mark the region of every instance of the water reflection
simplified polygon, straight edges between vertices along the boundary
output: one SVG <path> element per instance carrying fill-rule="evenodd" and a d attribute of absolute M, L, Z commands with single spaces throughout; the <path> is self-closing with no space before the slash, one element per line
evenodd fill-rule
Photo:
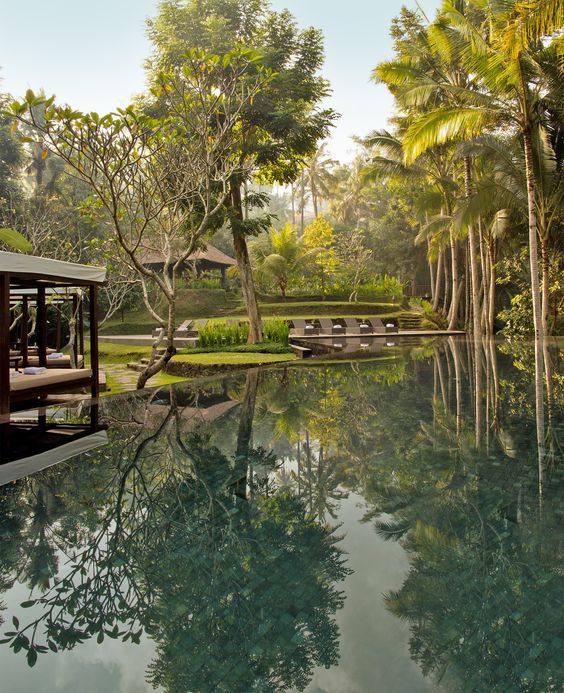
<path fill-rule="evenodd" d="M 260 691 L 305 690 L 319 667 L 338 667 L 343 643 L 354 646 L 355 631 L 339 632 L 339 609 L 346 605 L 346 586 L 352 563 L 342 551 L 340 528 L 342 506 L 349 494 L 363 498 L 363 523 L 374 528 L 374 540 L 398 543 L 410 559 L 403 582 L 384 596 L 388 610 L 409 625 L 409 652 L 425 676 L 447 690 L 560 690 L 564 680 L 564 562 L 562 450 L 559 446 L 564 388 L 556 345 L 544 346 L 546 411 L 540 412 L 534 350 L 526 345 L 502 345 L 451 338 L 394 350 L 381 360 L 257 370 L 196 387 L 168 387 L 147 394 L 107 399 L 99 416 L 108 429 L 108 446 L 0 489 L 0 621 L 3 645 L 30 664 L 105 638 L 137 644 L 147 636 L 155 642 L 155 657 L 145 665 L 148 683 L 165 691 Z M 32 595 L 22 604 L 12 596 L 16 585 L 27 585 Z M 366 602 L 383 599 L 381 593 L 365 595 Z M 368 541 L 362 551 L 368 554 L 375 549 Z"/>

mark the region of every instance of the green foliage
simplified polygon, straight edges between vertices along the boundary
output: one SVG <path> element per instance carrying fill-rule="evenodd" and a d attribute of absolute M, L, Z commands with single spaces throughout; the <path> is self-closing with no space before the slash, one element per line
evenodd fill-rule
<path fill-rule="evenodd" d="M 248 340 L 249 331 L 249 327 L 248 323 L 243 321 L 229 322 L 209 321 L 204 327 L 199 329 L 198 334 L 198 345 L 203 348 L 242 345 L 246 345 Z M 288 345 L 289 331 L 289 327 L 287 321 L 279 319 L 265 321 L 263 328 L 263 334 L 265 339 L 269 342 L 279 344 L 285 347 Z"/>
<path fill-rule="evenodd" d="M 251 254 L 253 269 L 257 277 L 262 284 L 273 282 L 277 285 L 283 298 L 284 297 L 293 280 L 297 279 L 300 270 L 306 260 L 303 244 L 298 241 L 296 230 L 292 224 L 286 224 L 279 230 L 272 228 L 268 235 L 263 235 L 252 242 L 249 249 Z"/>
<path fill-rule="evenodd" d="M 249 334 L 249 325 L 245 322 L 235 322 L 227 323 L 215 321 L 209 321 L 206 325 L 198 330 L 198 342 L 201 347 L 243 344 L 247 343 Z"/>
<path fill-rule="evenodd" d="M 0 228 L 0 243 L 4 243 L 8 248 L 22 252 L 30 252 L 32 249 L 32 245 L 24 236 L 14 229 L 8 228 Z"/>
<path fill-rule="evenodd" d="M 323 295 L 329 292 L 339 265 L 339 261 L 335 251 L 335 236 L 333 227 L 323 216 L 319 216 L 316 220 L 306 227 L 302 241 L 305 248 L 308 252 L 312 271 L 307 270 L 307 279 L 311 286 L 311 278 L 315 282 L 314 287 L 320 289 Z"/>
<path fill-rule="evenodd" d="M 263 335 L 266 340 L 272 342 L 285 346 L 289 345 L 289 325 L 287 320 L 281 319 L 272 319 L 264 322 L 263 327 Z"/>
<path fill-rule="evenodd" d="M 292 349 L 280 342 L 265 341 L 261 343 L 253 344 L 224 345 L 218 346 L 204 346 L 192 347 L 178 350 L 178 354 L 190 356 L 195 354 L 216 353 L 265 354 L 288 354 L 293 353 Z"/>

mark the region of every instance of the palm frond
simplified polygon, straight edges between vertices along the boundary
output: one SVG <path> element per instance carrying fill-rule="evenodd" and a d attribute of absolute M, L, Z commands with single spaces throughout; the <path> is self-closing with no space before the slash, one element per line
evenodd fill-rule
<path fill-rule="evenodd" d="M 491 120 L 491 115 L 489 110 L 464 107 L 450 107 L 438 109 L 424 114 L 409 127 L 403 139 L 403 144 L 405 160 L 409 164 L 413 162 L 422 154 L 433 147 L 460 139 L 470 139 L 479 135 Z"/>

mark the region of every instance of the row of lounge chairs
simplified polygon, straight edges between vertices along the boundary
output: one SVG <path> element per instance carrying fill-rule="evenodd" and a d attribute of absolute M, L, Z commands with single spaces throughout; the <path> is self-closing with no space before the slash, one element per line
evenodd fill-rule
<path fill-rule="evenodd" d="M 291 336 L 328 335 L 364 335 L 394 333 L 398 333 L 398 327 L 391 323 L 384 324 L 380 318 L 372 317 L 360 321 L 356 318 L 347 318 L 335 321 L 329 318 L 320 318 L 315 321 L 307 321 L 303 319 L 294 319 L 290 321 L 292 329 Z M 174 334 L 174 338 L 197 338 L 198 331 L 207 325 L 209 321 L 205 319 L 195 321 L 186 320 L 178 327 Z M 152 337 L 156 338 L 160 336 L 163 328 L 157 328 L 152 331 Z M 237 324 L 237 320 L 227 320 L 226 324 Z"/>
<path fill-rule="evenodd" d="M 357 318 L 346 318 L 334 322 L 331 318 L 320 318 L 316 321 L 318 325 L 303 319 L 295 319 L 291 321 L 293 329 L 291 335 L 296 336 L 323 335 L 362 335 L 394 333 L 398 333 L 398 327 L 392 323 L 384 324 L 380 318 L 374 317 L 359 321 Z"/>

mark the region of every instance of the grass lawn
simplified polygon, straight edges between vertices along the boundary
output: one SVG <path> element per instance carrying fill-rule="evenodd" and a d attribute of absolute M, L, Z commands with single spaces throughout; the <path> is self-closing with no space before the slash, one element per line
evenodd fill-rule
<path fill-rule="evenodd" d="M 189 354 L 185 353 L 176 355 L 172 360 L 203 365 L 219 365 L 223 364 L 232 365 L 241 365 L 245 364 L 254 365 L 281 362 L 292 361 L 297 358 L 294 354 L 243 353 L 232 352 L 214 352 L 210 353 L 201 353 Z"/>

